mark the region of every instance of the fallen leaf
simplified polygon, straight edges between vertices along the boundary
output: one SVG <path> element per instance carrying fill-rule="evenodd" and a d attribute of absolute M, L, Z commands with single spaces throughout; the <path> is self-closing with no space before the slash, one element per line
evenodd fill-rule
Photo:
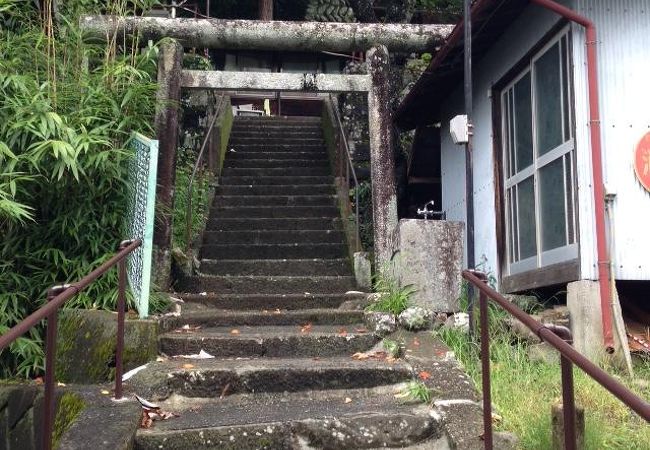
<path fill-rule="evenodd" d="M 200 324 L 199 326 L 191 326 L 188 324 L 186 324 L 179 328 L 173 331 L 176 333 L 191 333 L 200 329 L 201 328 Z"/>
<path fill-rule="evenodd" d="M 195 367 L 193 364 L 189 364 L 190 363 L 186 364 L 183 364 L 182 367 L 184 369 L 191 369 Z"/>
<path fill-rule="evenodd" d="M 420 372 L 419 372 L 418 376 L 421 380 L 425 381 L 431 378 L 432 375 L 428 372 L 426 371 L 422 371 Z"/>
<path fill-rule="evenodd" d="M 344 328 L 342 328 L 338 330 L 338 335 L 343 337 L 347 336 L 348 333 L 346 329 Z"/>
<path fill-rule="evenodd" d="M 230 387 L 230 383 L 227 383 L 222 390 L 221 394 L 219 398 L 222 399 L 225 397 Z"/>
<path fill-rule="evenodd" d="M 345 403 L 347 404 L 352 402 L 352 399 L 348 397 L 345 398 Z"/>
<path fill-rule="evenodd" d="M 105 395 L 109 395 L 110 393 L 110 391 L 106 390 L 101 390 L 101 392 L 100 390 L 101 394 Z"/>
<path fill-rule="evenodd" d="M 232 329 L 230 332 L 230 334 L 237 335 L 241 334 L 239 333 L 241 332 L 237 329 Z"/>
<path fill-rule="evenodd" d="M 418 347 L 420 346 L 420 342 L 418 338 L 417 337 L 413 339 L 413 343 L 412 341 L 413 346 Z"/>
<path fill-rule="evenodd" d="M 275 309 L 274 314 L 282 314 L 282 311 L 279 309 Z"/>
<path fill-rule="evenodd" d="M 160 356 L 159 355 L 156 359 L 156 362 L 162 362 L 167 361 L 167 358 Z"/>
<path fill-rule="evenodd" d="M 41 385 L 45 382 L 44 381 L 42 377 L 38 377 L 34 379 L 35 384 L 40 385 Z"/>
<path fill-rule="evenodd" d="M 312 328 L 312 325 L 313 324 L 309 323 L 302 326 L 300 331 L 302 332 L 300 333 L 306 333 L 310 332 Z"/>
<path fill-rule="evenodd" d="M 367 333 L 368 331 L 368 329 L 364 327 L 360 327 L 362 328 L 356 328 L 355 331 L 357 333 Z"/>
<path fill-rule="evenodd" d="M 199 353 L 198 354 L 180 355 L 176 355 L 172 357 L 174 358 L 197 359 L 211 359 L 215 357 L 201 349 Z"/>
<path fill-rule="evenodd" d="M 359 360 L 364 360 L 369 359 L 369 355 L 366 353 L 362 352 L 358 352 L 352 355 L 353 360 L 354 359 Z"/>
<path fill-rule="evenodd" d="M 140 424 L 140 428 L 151 428 L 153 424 L 153 420 L 149 417 L 149 414 L 144 410 L 143 409 Z"/>

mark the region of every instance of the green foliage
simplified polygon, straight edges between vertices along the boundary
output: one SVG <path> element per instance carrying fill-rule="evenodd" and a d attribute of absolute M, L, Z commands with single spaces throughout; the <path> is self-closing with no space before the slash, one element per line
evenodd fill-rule
<path fill-rule="evenodd" d="M 55 34 L 47 17 L 41 19 L 28 2 L 0 2 L 0 9 L 7 8 L 3 20 L 21 20 L 21 27 L 0 28 L 0 123 L 0 233 L 3 237 L 0 247 L 0 331 L 13 326 L 43 303 L 46 290 L 53 284 L 78 280 L 111 256 L 124 236 L 123 222 L 127 201 L 127 165 L 131 155 L 124 145 L 132 130 L 151 135 L 155 102 L 155 46 L 141 52 L 135 48 L 84 43 L 77 25 L 79 13 L 98 7 L 100 1 L 84 0 L 63 2 Z M 0 376 L 31 376 L 42 370 L 43 356 L 40 329 L 34 329 L 0 354 Z M 112 270 L 68 303 L 70 307 L 114 309 L 116 299 L 117 271 Z M 125 1 L 102 2 L 107 11 L 127 13 Z M 147 6 L 144 1 L 127 3 L 133 12 Z"/>
<path fill-rule="evenodd" d="M 362 248 L 368 251 L 374 247 L 373 223 L 372 208 L 372 193 L 370 181 L 361 181 L 357 188 L 350 189 L 350 200 L 353 204 L 356 200 L 355 190 L 358 189 L 359 199 L 359 204 L 354 207 L 359 209 L 359 235 L 361 242 Z M 351 216 L 350 220 L 355 220 L 355 216 Z"/>
<path fill-rule="evenodd" d="M 389 356 L 395 358 L 399 358 L 401 351 L 400 344 L 396 341 L 386 338 L 382 339 L 382 346 Z"/>
<path fill-rule="evenodd" d="M 427 404 L 431 403 L 432 399 L 432 390 L 423 382 L 419 380 L 416 380 L 409 382 L 400 396 L 402 396 L 407 399 L 411 401 L 416 401 L 422 403 Z"/>
<path fill-rule="evenodd" d="M 353 22 L 356 20 L 354 12 L 346 0 L 310 0 L 310 1 L 307 7 L 305 19 L 309 21 L 334 22 Z"/>
<path fill-rule="evenodd" d="M 381 270 L 375 275 L 374 284 L 374 291 L 379 294 L 376 300 L 366 307 L 367 311 L 387 312 L 398 315 L 410 306 L 410 299 L 412 294 L 416 292 L 412 285 L 400 286 L 397 280 L 396 271 L 394 262 L 390 262 Z"/>

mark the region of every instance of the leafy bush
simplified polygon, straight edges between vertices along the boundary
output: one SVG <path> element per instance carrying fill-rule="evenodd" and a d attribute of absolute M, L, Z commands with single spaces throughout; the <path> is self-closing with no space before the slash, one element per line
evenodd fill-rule
<path fill-rule="evenodd" d="M 398 315 L 410 306 L 410 299 L 412 295 L 416 290 L 412 285 L 400 286 L 395 271 L 395 262 L 391 261 L 381 270 L 376 273 L 374 280 L 374 291 L 378 294 L 376 299 L 366 307 L 367 311 L 387 312 Z"/>
<path fill-rule="evenodd" d="M 3 237 L 0 250 L 0 331 L 4 332 L 42 304 L 47 290 L 53 284 L 78 280 L 111 256 L 124 235 L 123 222 L 127 200 L 126 177 L 130 153 L 124 146 L 132 130 L 151 135 L 155 105 L 155 65 L 156 49 L 153 45 L 141 53 L 136 47 L 118 47 L 116 41 L 106 45 L 84 43 L 78 28 L 78 14 L 98 7 L 99 2 L 88 0 L 64 2 L 56 21 L 45 13 L 42 19 L 28 2 L 7 2 L 1 1 L 0 10 L 6 23 L 19 21 L 20 26 L 0 28 L 0 127 L 0 233 Z M 31 376 L 43 369 L 41 329 L 34 329 L 0 354 L 0 376 Z M 68 303 L 70 307 L 115 309 L 117 274 L 114 269 Z M 126 13 L 126 1 L 102 2 L 109 11 Z M 148 7 L 142 0 L 129 4 L 133 10 Z"/>

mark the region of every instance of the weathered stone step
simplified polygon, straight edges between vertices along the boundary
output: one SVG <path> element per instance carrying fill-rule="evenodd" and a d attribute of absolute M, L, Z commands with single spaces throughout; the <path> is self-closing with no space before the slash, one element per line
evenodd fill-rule
<path fill-rule="evenodd" d="M 333 258 L 338 259 L 346 256 L 347 250 L 345 244 L 339 241 L 338 243 L 301 243 L 279 244 L 275 243 L 271 244 L 213 244 L 210 242 L 204 244 L 201 249 L 201 257 L 209 259 L 250 259 L 254 260 L 265 259 L 303 259 L 307 258 L 328 259 Z"/>
<path fill-rule="evenodd" d="M 335 357 L 326 359 L 300 358 L 281 358 L 237 360 L 190 360 L 193 368 L 179 368 L 178 361 L 151 362 L 146 369 L 139 372 L 129 381 L 128 385 L 142 396 L 155 401 L 163 400 L 174 394 L 190 397 L 217 398 L 240 394 L 298 392 L 314 390 L 359 389 L 406 382 L 412 377 L 412 367 L 401 361 L 396 361 L 392 364 L 374 360 L 357 361 L 347 357 Z"/>
<path fill-rule="evenodd" d="M 351 293 L 341 294 L 319 294 L 315 293 L 307 294 L 302 293 L 298 294 L 214 294 L 206 293 L 205 295 L 197 294 L 179 294 L 186 303 L 192 303 L 221 309 L 244 310 L 291 310 L 329 308 L 338 308 L 344 303 L 349 301 L 356 302 L 362 302 L 368 294 Z"/>
<path fill-rule="evenodd" d="M 210 219 L 227 218 L 290 218 L 327 217 L 334 218 L 339 215 L 338 209 L 334 206 L 242 206 L 238 207 L 221 206 L 211 209 L 210 215 Z"/>
<path fill-rule="evenodd" d="M 230 136 L 231 138 L 250 137 L 296 137 L 319 138 L 323 138 L 323 133 L 320 127 L 306 128 L 301 127 L 297 128 L 291 128 L 283 127 L 273 128 L 237 127 L 233 127 Z"/>
<path fill-rule="evenodd" d="M 164 329 L 171 331 L 187 324 L 192 326 L 211 327 L 273 326 L 314 324 L 312 325 L 341 325 L 340 332 L 354 331 L 354 327 L 349 326 L 363 322 L 363 311 L 357 310 L 322 309 L 290 310 L 281 310 L 277 311 L 273 309 L 236 311 L 238 310 L 217 309 L 197 304 L 188 303 L 183 305 L 182 316 L 164 318 Z"/>
<path fill-rule="evenodd" d="M 349 275 L 351 272 L 350 262 L 344 258 L 338 259 L 279 259 L 221 260 L 202 259 L 200 269 L 201 273 L 216 275 L 254 275 L 277 276 L 303 276 L 316 274 L 328 276 L 343 275 Z"/>
<path fill-rule="evenodd" d="M 258 137 L 252 137 L 248 136 L 244 137 L 231 137 L 228 144 L 236 148 L 239 146 L 251 146 L 260 144 L 269 145 L 324 145 L 324 141 L 322 137 L 300 137 L 289 135 L 291 136 L 271 137 L 266 137 L 262 136 Z"/>
<path fill-rule="evenodd" d="M 206 231 L 203 236 L 203 245 L 238 244 L 247 244 L 251 245 L 262 244 L 289 244 L 304 243 L 311 244 L 334 243 L 340 244 L 344 241 L 345 236 L 341 231 L 329 230 L 278 230 L 266 231 L 258 230 L 252 231 Z"/>
<path fill-rule="evenodd" d="M 298 185 L 331 185 L 334 181 L 332 176 L 250 176 L 224 176 L 220 179 L 223 186 L 236 185 L 247 185 L 251 186 L 262 185 L 285 185 L 289 184 Z"/>
<path fill-rule="evenodd" d="M 210 276 L 194 276 L 182 278 L 178 283 L 178 290 L 182 292 L 212 292 L 222 294 L 279 294 L 302 293 L 343 293 L 355 288 L 355 279 L 351 276 Z"/>
<path fill-rule="evenodd" d="M 287 124 L 291 123 L 302 124 L 319 124 L 323 121 L 320 117 L 310 116 L 237 116 L 234 120 L 234 124 Z"/>
<path fill-rule="evenodd" d="M 333 195 L 307 195 L 285 196 L 263 195 L 237 196 L 224 195 L 215 197 L 214 201 L 214 205 L 225 206 L 336 206 L 336 197 Z"/>
<path fill-rule="evenodd" d="M 320 167 L 329 168 L 329 161 L 325 159 L 261 159 L 254 158 L 240 159 L 230 159 L 230 158 L 225 161 L 225 167 L 240 168 L 297 168 Z"/>
<path fill-rule="evenodd" d="M 334 186 L 327 184 L 321 185 L 259 185 L 255 186 L 251 185 L 241 185 L 217 186 L 216 195 L 334 195 L 335 191 Z"/>
<path fill-rule="evenodd" d="M 441 423 L 432 415 L 429 407 L 408 405 L 392 397 L 397 387 L 392 385 L 385 388 L 327 391 L 310 391 L 286 394 L 242 394 L 202 403 L 198 409 L 196 399 L 164 403 L 163 409 L 177 411 L 180 415 L 172 420 L 158 421 L 154 427 L 137 430 L 135 450 L 156 450 L 161 449 L 186 450 L 238 450 L 359 449 L 404 448 L 418 443 L 429 449 L 451 448 Z"/>
<path fill-rule="evenodd" d="M 277 160 L 294 160 L 329 161 L 327 153 L 323 151 L 321 152 L 304 152 L 300 151 L 288 152 L 283 152 L 247 151 L 241 150 L 243 151 L 228 152 L 226 159 L 226 162 L 233 161 L 247 160 L 251 159 L 260 160 L 266 160 L 270 159 Z"/>
<path fill-rule="evenodd" d="M 218 327 L 201 329 L 190 333 L 164 333 L 159 338 L 160 348 L 163 353 L 171 356 L 175 355 L 196 354 L 203 350 L 216 357 L 316 357 L 349 356 L 357 352 L 366 351 L 373 347 L 380 339 L 369 332 L 359 333 L 354 331 L 343 334 L 338 325 L 312 325 L 306 332 L 304 326 L 274 326 L 238 327 L 235 335 L 232 327 Z M 359 325 L 359 330 L 364 326 Z"/>
<path fill-rule="evenodd" d="M 305 218 L 217 218 L 209 220 L 207 224 L 207 230 L 212 231 L 231 230 L 235 231 L 240 230 L 329 230 L 333 229 L 338 230 L 342 229 L 341 219 L 329 217 L 316 216 Z"/>
<path fill-rule="evenodd" d="M 327 155 L 326 150 L 323 144 L 298 143 L 296 144 L 270 144 L 265 142 L 255 145 L 246 144 L 244 145 L 236 145 L 229 143 L 228 149 L 234 149 L 236 152 L 229 151 L 229 154 L 234 153 L 264 153 L 268 152 L 283 153 L 312 153 L 322 155 Z"/>
<path fill-rule="evenodd" d="M 225 167 L 222 172 L 224 177 L 232 177 L 236 176 L 251 177 L 268 177 L 279 176 L 283 177 L 304 176 L 325 176 L 330 175 L 331 172 L 329 167 L 324 166 L 320 167 L 273 167 L 251 168 L 243 168 Z"/>

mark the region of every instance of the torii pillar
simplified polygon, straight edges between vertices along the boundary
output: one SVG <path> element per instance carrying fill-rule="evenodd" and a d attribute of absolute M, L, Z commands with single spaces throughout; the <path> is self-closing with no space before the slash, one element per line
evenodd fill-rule
<path fill-rule="evenodd" d="M 383 44 L 370 49 L 367 53 L 367 61 L 368 71 L 371 78 L 371 85 L 368 95 L 368 108 L 371 174 L 375 260 L 377 272 L 381 272 L 392 257 L 397 245 L 398 220 L 394 156 L 392 147 L 393 139 L 393 124 L 390 103 L 391 99 L 389 89 L 390 78 L 388 50 Z"/>

